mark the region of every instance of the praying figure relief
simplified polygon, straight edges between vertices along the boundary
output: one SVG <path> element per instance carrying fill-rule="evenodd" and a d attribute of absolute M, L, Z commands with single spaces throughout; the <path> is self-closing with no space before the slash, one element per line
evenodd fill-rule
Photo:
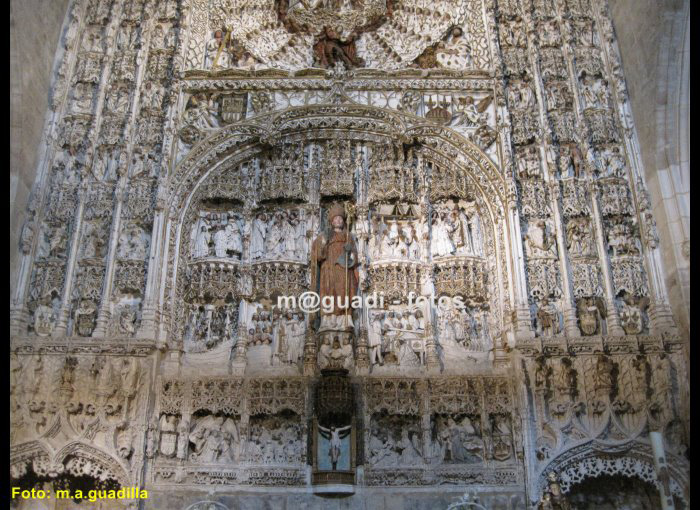
<path fill-rule="evenodd" d="M 369 439 L 369 462 L 374 467 L 390 467 L 413 466 L 424 464 L 421 436 L 422 436 L 418 420 L 413 417 L 395 415 L 381 416 L 372 419 L 372 426 Z"/>
<path fill-rule="evenodd" d="M 484 443 L 482 439 L 480 425 L 478 417 L 462 416 L 452 416 L 436 415 L 433 422 L 433 432 L 434 438 L 433 442 L 432 461 L 439 464 L 468 463 L 477 463 L 482 462 L 484 453 Z"/>

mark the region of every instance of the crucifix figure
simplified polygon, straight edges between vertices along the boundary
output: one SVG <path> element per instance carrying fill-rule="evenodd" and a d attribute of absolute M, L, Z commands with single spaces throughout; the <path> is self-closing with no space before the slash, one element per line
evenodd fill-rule
<path fill-rule="evenodd" d="M 341 446 L 341 439 L 347 436 L 351 428 L 351 425 L 339 428 L 334 427 L 326 428 L 320 425 L 319 424 L 318 428 L 321 435 L 330 441 L 329 455 L 332 466 L 332 470 L 336 471 L 338 462 L 341 452 L 340 450 Z"/>

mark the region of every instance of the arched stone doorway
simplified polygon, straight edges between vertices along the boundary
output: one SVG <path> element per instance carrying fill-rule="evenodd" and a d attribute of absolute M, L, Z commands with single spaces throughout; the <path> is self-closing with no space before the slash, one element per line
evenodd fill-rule
<path fill-rule="evenodd" d="M 660 496 L 658 489 L 652 484 L 637 477 L 627 477 L 620 474 L 604 475 L 593 478 L 587 478 L 571 487 L 567 496 L 573 509 L 580 510 L 652 510 L 659 508 Z M 678 496 L 674 497 L 675 509 L 680 510 L 688 508 Z"/>
<path fill-rule="evenodd" d="M 10 459 L 10 470 L 11 488 L 20 490 L 19 496 L 15 498 L 14 491 L 10 504 L 13 509 L 69 510 L 86 508 L 105 509 L 126 509 L 134 499 L 114 498 L 109 496 L 110 491 L 118 491 L 123 488 L 129 487 L 128 476 L 118 461 L 98 449 L 78 443 L 69 444 L 54 454 L 49 448 L 39 442 L 30 442 L 13 448 Z M 34 497 L 28 498 L 22 497 L 22 491 L 33 491 Z"/>
<path fill-rule="evenodd" d="M 660 483 L 653 460 L 653 453 L 650 446 L 639 441 L 615 445 L 592 442 L 574 447 L 560 454 L 541 471 L 533 497 L 539 498 L 546 485 L 548 473 L 554 473 L 558 476 L 562 490 L 574 505 L 574 501 L 578 501 L 581 508 L 592 508 L 591 501 L 599 501 L 600 505 L 623 505 L 609 508 L 658 508 L 660 504 L 659 489 Z M 688 508 L 689 482 L 685 475 L 686 470 L 680 467 L 684 461 L 667 451 L 668 478 L 664 481 L 666 492 L 672 494 L 677 508 Z M 599 495 L 589 501 L 586 495 Z M 651 501 L 652 506 L 646 506 Z M 606 508 L 598 506 L 594 508 Z"/>

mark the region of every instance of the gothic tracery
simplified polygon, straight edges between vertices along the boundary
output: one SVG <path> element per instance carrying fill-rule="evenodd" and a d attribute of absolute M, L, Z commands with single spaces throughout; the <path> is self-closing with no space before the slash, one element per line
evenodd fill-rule
<path fill-rule="evenodd" d="M 214 485 L 232 490 L 315 486 L 338 470 L 350 473 L 353 491 L 477 484 L 488 494 L 507 491 L 520 509 L 544 496 L 549 471 L 559 470 L 564 493 L 587 476 L 626 473 L 654 483 L 649 430 L 662 432 L 672 478 L 669 491 L 687 498 L 687 432 L 676 390 L 688 373 L 662 281 L 656 227 L 634 144 L 615 41 L 604 1 L 463 0 L 458 2 L 364 1 L 355 2 L 268 0 L 257 5 L 235 0 L 76 0 L 71 4 L 51 106 L 56 118 L 19 247 L 22 267 L 11 310 L 11 475 L 18 479 L 29 471 L 52 479 L 81 470 L 107 483 L 147 487 L 155 492 Z M 277 298 L 321 290 L 327 273 L 336 279 L 327 294 L 383 297 L 381 304 L 342 314 L 307 313 L 300 304 L 282 309 Z M 342 414 L 320 413 L 324 377 L 348 403 Z M 597 455 L 620 462 L 594 463 Z"/>

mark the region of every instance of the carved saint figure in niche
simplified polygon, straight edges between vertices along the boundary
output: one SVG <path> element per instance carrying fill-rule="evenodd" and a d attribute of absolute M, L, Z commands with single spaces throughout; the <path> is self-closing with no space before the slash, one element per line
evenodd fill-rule
<path fill-rule="evenodd" d="M 558 396 L 567 399 L 573 398 L 577 386 L 576 379 L 576 372 L 572 366 L 571 360 L 567 358 L 562 358 L 559 365 L 554 373 L 554 387 Z"/>
<path fill-rule="evenodd" d="M 201 224 L 199 232 L 197 234 L 194 249 L 193 257 L 196 258 L 206 257 L 209 256 L 209 245 L 211 237 L 209 231 L 209 227 L 205 224 Z"/>
<path fill-rule="evenodd" d="M 574 218 L 567 224 L 566 229 L 567 244 L 572 256 L 586 256 L 591 254 L 591 240 L 590 221 L 586 218 L 580 217 L 578 218 Z"/>
<path fill-rule="evenodd" d="M 279 319 L 281 323 L 278 332 L 278 347 L 280 350 L 279 354 L 285 363 L 296 364 L 303 354 L 303 348 L 305 332 L 305 325 L 303 319 L 299 320 L 298 315 L 290 311 L 286 311 L 284 318 Z M 284 345 L 284 351 L 281 350 Z"/>
<path fill-rule="evenodd" d="M 216 30 L 214 33 L 212 38 L 206 44 L 204 59 L 204 69 L 226 69 L 230 67 L 230 44 L 222 30 Z"/>
<path fill-rule="evenodd" d="M 562 177 L 572 177 L 579 178 L 583 177 L 585 169 L 585 164 L 583 156 L 580 150 L 576 144 L 571 143 L 566 145 L 563 145 L 560 154 L 560 172 Z"/>
<path fill-rule="evenodd" d="M 599 355 L 596 362 L 596 370 L 594 375 L 595 387 L 597 389 L 611 390 L 613 384 L 612 374 L 613 368 L 613 363 L 606 355 Z"/>
<path fill-rule="evenodd" d="M 94 304 L 89 300 L 83 299 L 75 312 L 75 325 L 78 335 L 86 337 L 91 335 L 95 324 L 96 308 Z"/>
<path fill-rule="evenodd" d="M 39 303 L 34 313 L 34 331 L 39 336 L 49 336 L 52 332 L 55 318 L 53 309 L 51 305 L 51 301 L 49 296 L 45 296 Z"/>
<path fill-rule="evenodd" d="M 447 216 L 444 212 L 436 215 L 433 219 L 433 237 L 431 245 L 431 249 L 433 257 L 439 257 L 449 255 L 455 252 L 455 247 L 451 239 L 450 234 L 449 226 L 447 222 Z"/>
<path fill-rule="evenodd" d="M 539 327 L 538 328 L 543 336 L 553 336 L 559 333 L 559 319 L 557 309 L 553 304 L 549 302 L 548 298 L 544 297 L 538 307 L 536 318 L 537 323 Z"/>
<path fill-rule="evenodd" d="M 587 297 L 589 298 L 582 298 L 578 301 L 577 305 L 579 324 L 582 333 L 586 336 L 594 335 L 598 330 L 601 321 L 601 317 L 605 317 L 605 308 L 602 300 L 599 298 Z"/>
<path fill-rule="evenodd" d="M 337 464 L 341 454 L 341 440 L 350 433 L 351 426 L 350 425 L 338 428 L 332 426 L 328 428 L 318 425 L 319 433 L 330 442 L 329 450 L 328 454 L 331 461 L 332 470 L 336 470 Z"/>
<path fill-rule="evenodd" d="M 119 326 L 120 332 L 130 335 L 134 334 L 136 330 L 135 324 L 136 320 L 136 312 L 130 307 L 126 307 L 120 312 L 119 317 Z"/>
<path fill-rule="evenodd" d="M 373 316 L 370 322 L 370 326 L 368 334 L 368 342 L 370 353 L 370 364 L 373 365 L 377 364 L 382 365 L 384 364 L 382 353 L 382 340 L 383 330 L 382 326 L 383 314 L 379 313 Z"/>
<path fill-rule="evenodd" d="M 322 312 L 321 328 L 352 327 L 352 321 L 349 306 L 357 291 L 359 277 L 357 248 L 354 237 L 348 232 L 346 224 L 346 214 L 342 206 L 336 205 L 329 210 L 329 220 L 331 227 L 328 231 L 318 236 L 313 242 L 311 257 L 312 282 L 311 289 L 318 292 L 322 300 L 327 296 L 333 299 L 333 308 L 330 313 Z"/>
<path fill-rule="evenodd" d="M 634 335 L 642 333 L 644 326 L 643 311 L 649 303 L 649 298 L 636 298 L 629 292 L 623 291 L 622 296 L 622 304 L 620 312 L 620 323 L 626 334 L 630 335 Z"/>
<path fill-rule="evenodd" d="M 330 342 L 330 336 L 325 336 L 322 341 L 319 351 L 318 359 L 320 367 L 324 367 L 328 365 L 330 360 L 330 355 L 332 348 Z"/>

